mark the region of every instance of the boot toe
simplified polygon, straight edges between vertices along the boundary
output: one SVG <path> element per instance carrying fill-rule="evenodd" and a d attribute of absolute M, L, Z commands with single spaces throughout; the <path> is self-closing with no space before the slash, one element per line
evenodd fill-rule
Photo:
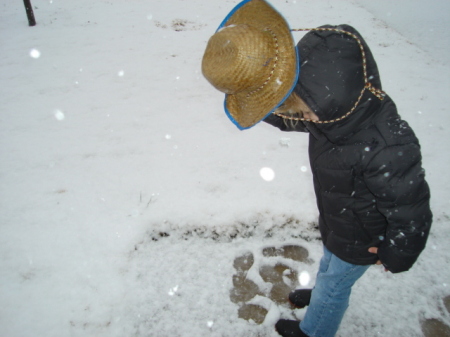
<path fill-rule="evenodd" d="M 309 337 L 301 331 L 300 326 L 299 327 L 300 323 L 301 322 L 297 321 L 280 319 L 276 324 L 275 327 L 277 331 L 281 336 L 286 337 Z"/>
<path fill-rule="evenodd" d="M 303 308 L 308 305 L 309 305 L 311 297 L 312 289 L 301 289 L 293 291 L 289 295 L 289 300 L 292 304 L 298 308 Z"/>

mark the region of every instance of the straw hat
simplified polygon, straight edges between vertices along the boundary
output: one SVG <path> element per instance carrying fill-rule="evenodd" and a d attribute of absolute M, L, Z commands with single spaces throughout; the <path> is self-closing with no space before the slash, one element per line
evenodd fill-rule
<path fill-rule="evenodd" d="M 297 81 L 299 70 L 297 51 L 287 22 L 273 7 L 263 0 L 244 0 L 234 8 L 221 24 L 216 32 L 209 40 L 202 62 L 202 71 L 206 79 L 217 89 L 225 93 L 225 111 L 230 119 L 240 130 L 250 128 L 273 112 L 291 93 Z"/>

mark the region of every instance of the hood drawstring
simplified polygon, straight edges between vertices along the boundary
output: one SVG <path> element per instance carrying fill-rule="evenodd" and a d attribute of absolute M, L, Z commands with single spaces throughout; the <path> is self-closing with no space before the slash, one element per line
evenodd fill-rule
<path fill-rule="evenodd" d="M 362 98 L 366 89 L 373 93 L 378 99 L 383 100 L 385 96 L 385 92 L 379 89 L 374 87 L 369 81 L 367 73 L 367 65 L 366 56 L 363 45 L 359 38 L 354 34 L 350 32 L 333 28 L 301 28 L 299 29 L 293 29 L 290 31 L 330 31 L 334 32 L 343 33 L 350 36 L 356 40 L 360 48 L 362 56 L 363 68 L 363 73 L 365 85 L 353 107 L 347 113 L 340 117 L 335 119 L 323 121 L 317 120 L 313 120 L 305 118 L 286 116 L 281 113 L 274 112 L 274 114 L 285 119 L 310 122 L 318 124 L 325 124 L 337 122 L 346 118 L 356 109 Z"/>

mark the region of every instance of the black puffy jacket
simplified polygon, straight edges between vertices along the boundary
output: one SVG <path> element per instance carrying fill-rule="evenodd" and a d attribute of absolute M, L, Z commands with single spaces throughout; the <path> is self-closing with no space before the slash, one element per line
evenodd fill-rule
<path fill-rule="evenodd" d="M 406 271 L 412 266 L 425 246 L 432 220 L 429 203 L 430 195 L 421 164 L 421 156 L 419 142 L 410 126 L 401 119 L 391 98 L 386 95 L 382 101 L 367 89 L 353 113 L 343 120 L 328 124 L 316 124 L 308 122 L 295 123 L 272 114 L 264 120 L 284 131 L 301 131 L 310 133 L 309 153 L 319 214 L 319 226 L 324 246 L 344 261 L 360 265 L 374 264 L 379 258 L 390 272 Z M 365 85 L 362 62 L 363 58 L 356 39 L 341 32 L 333 31 L 311 31 L 305 35 L 298 44 L 301 65 L 299 80 L 294 90 L 309 106 L 321 120 L 335 119 L 346 114 L 353 107 Z M 354 28 L 343 25 L 338 27 L 324 26 L 354 33 L 362 41 L 367 59 L 367 73 L 369 81 L 375 88 L 382 89 L 376 63 L 367 45 Z M 368 252 L 369 247 L 379 247 L 378 256 Z"/>

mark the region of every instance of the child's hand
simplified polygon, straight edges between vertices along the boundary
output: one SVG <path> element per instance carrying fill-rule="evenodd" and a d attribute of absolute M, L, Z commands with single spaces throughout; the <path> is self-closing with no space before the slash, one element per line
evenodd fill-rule
<path fill-rule="evenodd" d="M 371 253 L 376 254 L 378 253 L 378 247 L 372 247 L 367 250 Z M 376 263 L 376 265 L 381 265 L 382 263 L 379 259 Z M 386 267 L 385 269 L 386 273 L 388 270 Z"/>

